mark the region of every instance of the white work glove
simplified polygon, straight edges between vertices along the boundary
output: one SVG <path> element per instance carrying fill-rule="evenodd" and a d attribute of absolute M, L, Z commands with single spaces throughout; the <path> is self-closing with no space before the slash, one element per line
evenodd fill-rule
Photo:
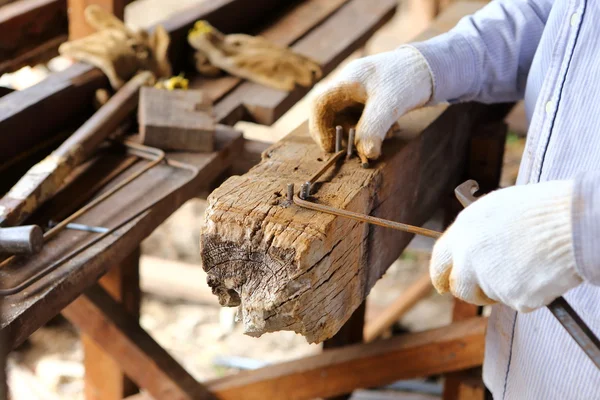
<path fill-rule="evenodd" d="M 430 265 L 430 273 L 433 285 L 439 293 L 451 292 L 454 296 L 467 302 L 482 305 L 500 302 L 520 312 L 529 312 L 546 305 L 583 281 L 576 270 L 572 238 L 571 210 L 573 181 L 550 181 L 543 183 L 512 187 L 495 191 L 482 197 L 460 213 L 455 221 L 435 244 Z"/>
<path fill-rule="evenodd" d="M 351 62 L 344 68 L 329 82 L 318 88 L 310 108 L 309 127 L 312 136 L 325 152 L 333 152 L 335 147 L 335 126 L 342 125 L 347 129 L 356 125 L 355 143 L 358 152 L 368 158 L 375 159 L 379 157 L 381 150 L 381 144 L 393 124 L 406 112 L 426 104 L 432 96 L 432 75 L 425 59 L 418 50 L 410 46 L 403 46 L 395 50 L 363 58 Z"/>

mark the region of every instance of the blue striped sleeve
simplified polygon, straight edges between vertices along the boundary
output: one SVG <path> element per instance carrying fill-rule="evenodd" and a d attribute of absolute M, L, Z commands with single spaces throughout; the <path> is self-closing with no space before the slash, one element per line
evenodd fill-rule
<path fill-rule="evenodd" d="M 528 73 L 552 6 L 552 0 L 494 0 L 471 16 L 465 17 L 449 32 L 423 42 L 412 43 L 425 57 L 433 74 L 434 86 L 433 102 L 479 101 L 486 103 L 516 101 L 523 97 Z"/>
<path fill-rule="evenodd" d="M 600 172 L 587 172 L 579 175 L 576 180 L 574 190 L 574 195 L 572 208 L 573 240 L 577 269 L 582 278 L 595 285 L 600 285 Z"/>

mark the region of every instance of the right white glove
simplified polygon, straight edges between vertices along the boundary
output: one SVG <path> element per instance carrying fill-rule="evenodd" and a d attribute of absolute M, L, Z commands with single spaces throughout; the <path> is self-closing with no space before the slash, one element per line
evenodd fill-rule
<path fill-rule="evenodd" d="M 403 46 L 395 50 L 363 58 L 351 62 L 336 76 L 329 82 L 318 88 L 310 108 L 309 125 L 311 135 L 324 151 L 333 152 L 335 147 L 335 126 L 340 125 L 347 127 L 356 125 L 355 143 L 357 151 L 369 159 L 375 159 L 380 156 L 382 143 L 387 133 L 395 122 L 405 113 L 415 108 L 425 105 L 432 98 L 433 82 L 432 74 L 426 61 L 421 52 L 410 46 Z"/>

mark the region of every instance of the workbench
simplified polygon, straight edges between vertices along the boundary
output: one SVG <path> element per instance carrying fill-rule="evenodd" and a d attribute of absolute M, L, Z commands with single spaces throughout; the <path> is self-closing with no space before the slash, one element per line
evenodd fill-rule
<path fill-rule="evenodd" d="M 265 147 L 245 140 L 242 133 L 229 127 L 242 119 L 270 126 L 309 91 L 304 87 L 287 93 L 229 76 L 209 80 L 191 74 L 189 87 L 203 90 L 212 98 L 220 125 L 216 137 L 216 150 L 210 153 L 166 153 L 166 159 L 186 164 L 159 164 L 76 221 L 84 225 L 112 228 L 156 201 L 155 205 L 104 239 L 60 265 L 57 269 L 22 292 L 5 297 L 1 305 L 1 325 L 13 348 L 60 312 L 78 327 L 85 336 L 87 397 L 105 400 L 123 398 L 136 392 L 136 385 L 148 391 L 135 397 L 160 399 L 265 398 L 303 398 L 341 395 L 355 388 L 381 384 L 398 379 L 456 371 L 481 365 L 485 318 L 468 319 L 444 329 L 362 345 L 326 351 L 321 355 L 203 384 L 197 382 L 138 325 L 140 295 L 137 262 L 140 242 L 186 201 L 215 188 L 229 173 L 243 173 L 259 159 L 256 149 Z M 220 0 L 205 3 L 163 22 L 172 39 L 171 60 L 175 68 L 189 71 L 185 34 L 197 19 L 206 19 L 221 31 L 258 33 L 279 44 L 287 46 L 318 61 L 326 75 L 361 45 L 393 15 L 396 7 L 395 0 L 308 0 L 283 7 L 276 0 Z M 87 65 L 76 64 L 64 71 L 52 75 L 34 87 L 0 96 L 0 161 L 13 163 L 3 174 L 2 189 L 7 189 L 27 169 L 91 114 L 94 91 L 109 86 L 102 72 Z M 0 12 L 0 44 L 6 37 L 1 32 L 30 32 L 19 37 L 19 45 L 2 47 L 10 50 L 0 53 L 0 73 L 48 56 L 66 37 L 70 22 L 72 34 L 86 28 L 76 24 L 77 13 L 67 19 L 65 0 L 20 0 L 8 5 L 10 12 Z M 73 211 L 147 165 L 149 160 L 130 155 L 116 144 L 103 149 L 73 175 L 63 190 L 31 218 L 41 223 Z M 39 255 L 30 259 L 21 259 L 0 270 L 0 291 L 60 260 L 67 253 L 98 234 L 67 229 L 49 243 Z M 348 345 L 361 340 L 364 321 L 364 305 L 333 339 L 326 341 L 326 349 Z M 449 28 L 462 16 L 482 6 L 477 3 L 452 7 L 430 31 L 431 35 Z M 409 365 L 416 353 L 443 354 L 437 361 L 430 357 Z M 400 363 L 405 366 L 382 374 L 381 363 Z M 27 24 L 41 15 L 45 16 L 34 31 Z M 460 305 L 469 316 L 477 316 L 476 309 Z M 355 369 L 354 380 L 339 372 Z M 121 13 L 126 2 L 97 1 L 101 4 L 121 4 Z M 106 176 L 113 178 L 103 187 L 96 186 Z"/>

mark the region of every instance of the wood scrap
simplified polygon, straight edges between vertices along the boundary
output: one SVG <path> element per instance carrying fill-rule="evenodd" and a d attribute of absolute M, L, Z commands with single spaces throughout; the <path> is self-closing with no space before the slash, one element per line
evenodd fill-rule
<path fill-rule="evenodd" d="M 328 156 L 321 152 L 303 125 L 265 152 L 262 162 L 244 175 L 230 178 L 210 196 L 200 243 L 203 267 L 208 274 L 208 282 L 223 306 L 241 306 L 245 334 L 256 336 L 279 330 L 291 330 L 304 335 L 309 342 L 320 342 L 333 336 L 362 302 L 372 287 L 412 239 L 412 235 L 291 206 L 285 199 L 285 188 L 288 183 L 300 184 L 319 169 Z M 412 120 L 413 135 L 421 134 L 409 142 L 394 138 L 386 143 L 383 158 L 369 169 L 361 168 L 357 158 L 344 163 L 325 175 L 317 185 L 315 200 L 331 206 L 419 226 L 429 219 L 445 196 L 451 193 L 462 177 L 462 162 L 467 150 L 467 139 L 481 120 L 501 119 L 508 110 L 503 106 L 494 107 L 475 104 L 462 104 L 446 109 L 443 105 L 418 111 L 418 123 Z M 405 118 L 414 119 L 409 113 Z"/>
<path fill-rule="evenodd" d="M 140 94 L 138 113 L 138 119 L 142 143 L 149 146 L 156 147 L 166 150 L 202 151 L 212 151 L 214 147 L 214 136 L 216 125 L 211 102 L 198 90 L 167 90 L 148 87 L 143 87 Z"/>

